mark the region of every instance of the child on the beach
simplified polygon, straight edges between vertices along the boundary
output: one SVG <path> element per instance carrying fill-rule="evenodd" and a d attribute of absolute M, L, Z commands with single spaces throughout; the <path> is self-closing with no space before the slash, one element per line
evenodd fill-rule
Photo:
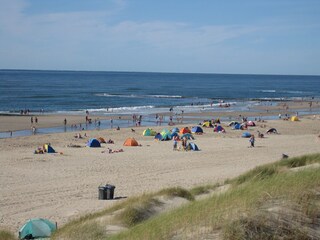
<path fill-rule="evenodd" d="M 250 146 L 250 147 L 254 147 L 255 139 L 254 135 L 251 135 L 250 140 L 249 138 Z"/>
<path fill-rule="evenodd" d="M 178 138 L 177 136 L 174 136 L 173 141 L 173 150 L 177 150 Z"/>

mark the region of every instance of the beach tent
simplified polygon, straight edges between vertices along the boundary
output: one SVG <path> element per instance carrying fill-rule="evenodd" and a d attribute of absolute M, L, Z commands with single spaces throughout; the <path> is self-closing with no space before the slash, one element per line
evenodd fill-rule
<path fill-rule="evenodd" d="M 145 129 L 143 132 L 143 136 L 155 136 L 156 134 L 157 133 L 153 130 L 149 128 Z"/>
<path fill-rule="evenodd" d="M 194 140 L 194 137 L 189 133 L 185 133 L 187 134 L 183 134 L 181 137 L 181 139 L 184 138 L 186 138 L 190 140 L 190 139 Z"/>
<path fill-rule="evenodd" d="M 271 128 L 266 132 L 267 134 L 272 133 L 276 133 L 277 134 L 278 133 L 276 129 L 275 128 Z"/>
<path fill-rule="evenodd" d="M 162 137 L 161 133 L 157 133 L 154 138 L 157 140 L 162 141 L 163 137 Z"/>
<path fill-rule="evenodd" d="M 256 124 L 252 121 L 248 121 L 247 124 L 247 126 L 256 126 Z"/>
<path fill-rule="evenodd" d="M 292 121 L 299 121 L 299 118 L 297 116 L 293 116 L 289 119 Z"/>
<path fill-rule="evenodd" d="M 96 139 L 94 138 L 92 138 L 88 141 L 87 146 L 92 147 L 101 147 L 101 146 L 100 142 Z"/>
<path fill-rule="evenodd" d="M 228 125 L 229 126 L 233 126 L 237 124 L 239 124 L 239 123 L 235 121 L 231 121 Z"/>
<path fill-rule="evenodd" d="M 251 137 L 251 134 L 248 132 L 244 132 L 242 135 L 243 138 L 247 138 Z"/>
<path fill-rule="evenodd" d="M 162 141 L 167 140 L 171 140 L 171 132 L 169 130 L 165 129 L 164 128 L 160 134 L 162 135 Z"/>
<path fill-rule="evenodd" d="M 177 132 L 178 133 L 179 132 L 179 128 L 176 127 L 172 129 L 171 132 L 173 133 Z"/>
<path fill-rule="evenodd" d="M 23 225 L 19 231 L 19 239 L 28 239 L 41 238 L 45 238 L 50 237 L 52 233 L 56 230 L 56 224 L 55 224 L 50 221 L 46 219 L 38 218 L 33 218 L 35 219 L 30 219 L 28 222 Z"/>
<path fill-rule="evenodd" d="M 105 139 L 101 137 L 100 136 L 97 140 L 101 143 L 106 143 Z"/>
<path fill-rule="evenodd" d="M 192 127 L 191 131 L 192 133 L 201 134 L 203 133 L 203 129 L 199 126 L 196 126 Z"/>
<path fill-rule="evenodd" d="M 190 141 L 188 148 L 193 151 L 199 151 L 199 149 L 197 145 L 195 143 L 191 142 Z"/>
<path fill-rule="evenodd" d="M 126 139 L 126 140 L 123 145 L 126 146 L 139 146 L 138 142 L 133 138 L 130 138 Z"/>
<path fill-rule="evenodd" d="M 212 122 L 215 123 L 220 124 L 221 123 L 219 118 L 215 119 L 213 119 Z"/>
<path fill-rule="evenodd" d="M 55 153 L 55 150 L 50 146 L 52 145 L 46 144 L 44 146 L 44 151 L 48 153 Z"/>
<path fill-rule="evenodd" d="M 225 132 L 225 129 L 220 125 L 219 125 L 215 127 L 213 131 L 216 132 Z"/>
<path fill-rule="evenodd" d="M 178 133 L 179 132 L 173 132 L 173 134 L 172 132 L 170 136 L 172 140 L 174 138 L 172 137 L 178 136 L 178 140 L 180 137 Z"/>
<path fill-rule="evenodd" d="M 187 127 L 183 127 L 185 128 L 180 129 L 180 134 L 191 133 L 190 129 Z"/>
<path fill-rule="evenodd" d="M 212 124 L 211 121 L 205 121 L 202 125 L 202 127 L 209 127 L 207 128 L 212 127 L 214 126 Z"/>
<path fill-rule="evenodd" d="M 240 130 L 241 128 L 241 124 L 239 123 L 237 123 L 233 125 L 233 129 Z"/>

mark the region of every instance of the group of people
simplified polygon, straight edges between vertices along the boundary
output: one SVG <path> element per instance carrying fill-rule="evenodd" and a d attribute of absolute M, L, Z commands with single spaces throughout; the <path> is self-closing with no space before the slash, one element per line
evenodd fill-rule
<path fill-rule="evenodd" d="M 181 149 L 187 151 L 188 150 L 188 146 L 187 137 L 183 137 L 181 140 Z M 179 136 L 176 135 L 176 136 L 173 137 L 173 150 L 175 151 L 180 149 L 179 147 L 178 149 L 178 142 L 180 139 L 179 140 Z"/>

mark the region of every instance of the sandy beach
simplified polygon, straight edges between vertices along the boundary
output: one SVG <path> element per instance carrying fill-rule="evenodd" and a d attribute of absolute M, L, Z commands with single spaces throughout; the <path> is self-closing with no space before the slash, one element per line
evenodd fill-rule
<path fill-rule="evenodd" d="M 156 191 L 163 188 L 177 186 L 188 188 L 198 185 L 217 182 L 236 176 L 259 165 L 279 160 L 284 152 L 291 157 L 320 152 L 320 115 L 300 117 L 300 121 L 295 122 L 280 120 L 273 120 L 262 122 L 256 122 L 257 126 L 249 127 L 248 131 L 256 135 L 258 130 L 264 133 L 271 127 L 276 128 L 280 134 L 265 135 L 265 138 L 256 138 L 255 148 L 249 148 L 249 142 L 247 138 L 241 138 L 243 131 L 239 130 L 232 130 L 225 121 L 221 124 L 226 130 L 225 134 L 213 132 L 212 128 L 204 128 L 204 134 L 195 136 L 195 142 L 201 151 L 173 151 L 173 141 L 158 142 L 152 137 L 141 136 L 145 127 L 135 127 L 135 133 L 129 128 L 100 130 L 81 132 L 82 136 L 86 133 L 87 137 L 80 139 L 74 138 L 75 132 L 60 133 L 0 139 L 0 226 L 16 232 L 28 218 L 41 217 L 47 218 L 57 222 L 60 226 L 71 220 L 84 214 L 96 211 L 108 207 L 124 198 L 131 197 L 145 192 Z M 25 129 L 25 125 L 30 125 L 30 116 L 1 116 L 2 123 L 1 130 Z M 98 186 L 108 183 L 115 185 L 115 194 L 116 200 L 110 201 L 98 200 Z M 101 148 L 90 148 L 85 146 L 88 139 L 98 137 L 114 140 L 114 144 L 103 144 Z M 46 126 L 53 126 L 62 122 L 65 116 L 48 116 L 40 118 L 40 123 Z M 34 150 L 46 143 L 50 143 L 57 153 L 51 154 L 34 154 Z M 123 143 L 127 137 L 133 137 L 142 145 L 138 147 L 124 147 Z M 68 116 L 68 123 L 78 123 L 84 120 L 83 116 Z M 171 129 L 170 125 L 152 128 L 159 132 L 164 128 Z M 108 148 L 115 150 L 123 149 L 123 152 L 108 153 Z M 82 146 L 78 148 L 68 147 L 70 144 Z M 189 124 L 177 127 L 193 126 Z"/>

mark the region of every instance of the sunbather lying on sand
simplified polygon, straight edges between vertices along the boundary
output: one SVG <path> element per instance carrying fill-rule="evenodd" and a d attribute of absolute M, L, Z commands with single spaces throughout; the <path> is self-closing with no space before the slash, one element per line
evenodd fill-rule
<path fill-rule="evenodd" d="M 108 149 L 107 151 L 102 151 L 102 153 L 110 153 L 108 154 L 112 153 L 116 153 L 123 152 L 125 151 L 123 149 L 113 150 L 109 148 Z"/>

